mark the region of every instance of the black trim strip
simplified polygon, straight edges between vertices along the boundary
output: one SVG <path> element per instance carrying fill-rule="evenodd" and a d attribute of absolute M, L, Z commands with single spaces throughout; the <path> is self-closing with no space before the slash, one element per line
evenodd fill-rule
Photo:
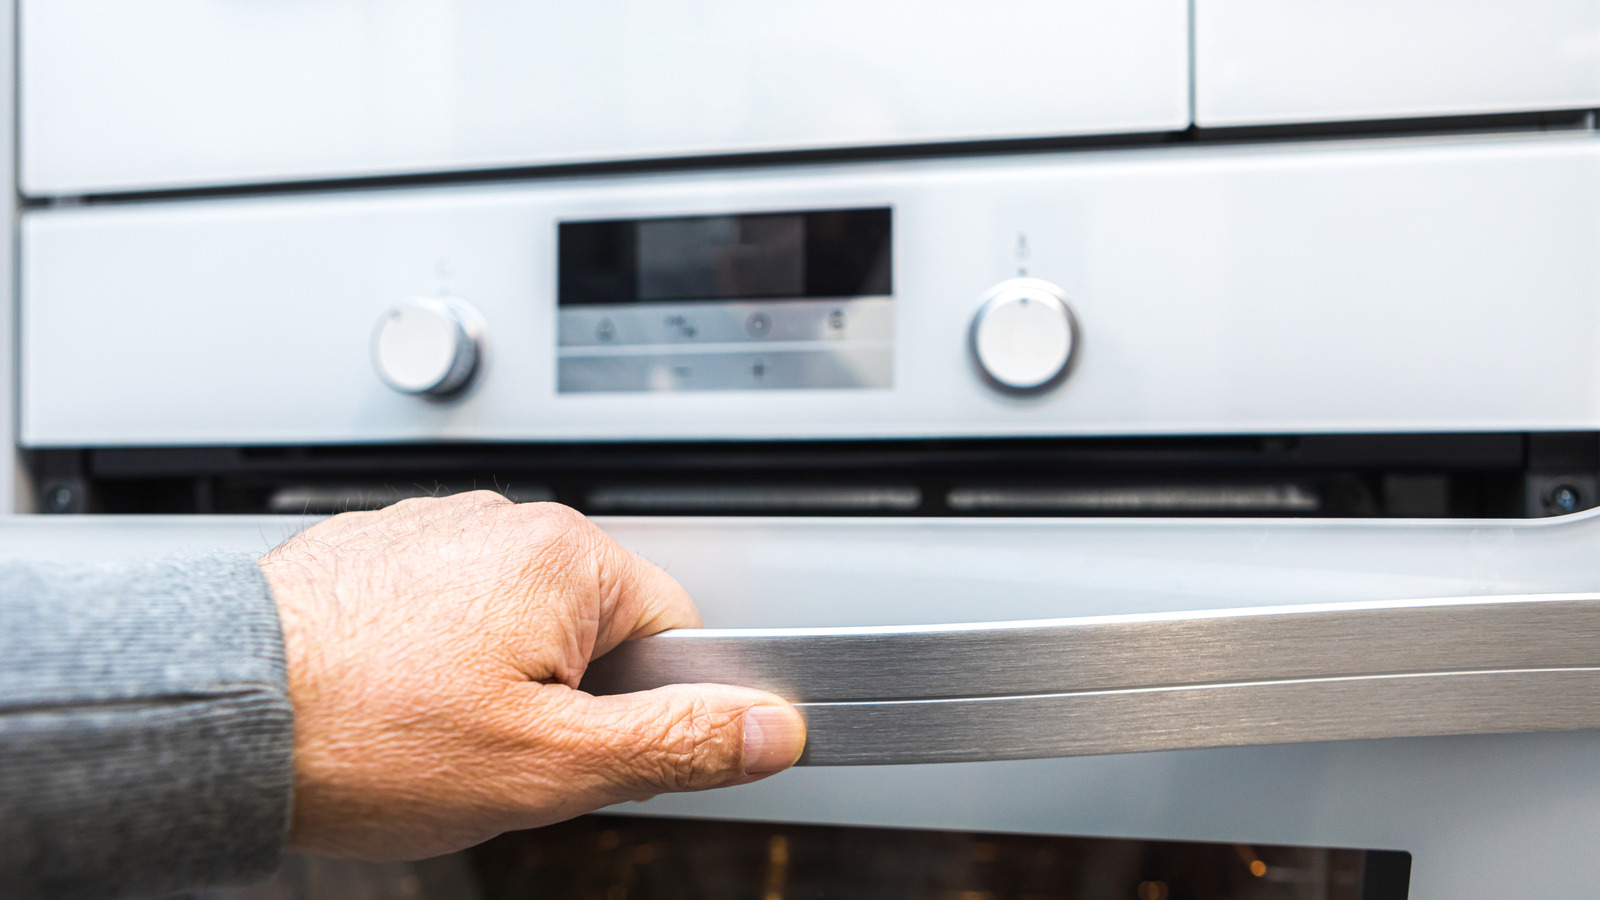
<path fill-rule="evenodd" d="M 978 140 L 746 153 L 505 167 L 430 173 L 309 179 L 216 186 L 86 194 L 72 197 L 46 196 L 21 197 L 24 209 L 40 209 L 63 205 L 103 205 L 250 196 L 268 196 L 529 181 L 589 176 L 642 174 L 856 162 L 921 160 L 948 157 L 979 157 L 1197 144 L 1220 145 L 1438 135 L 1585 130 L 1592 110 L 1572 109 L 1535 112 L 1215 128 L 1191 127 L 1183 131 L 1059 137 Z"/>

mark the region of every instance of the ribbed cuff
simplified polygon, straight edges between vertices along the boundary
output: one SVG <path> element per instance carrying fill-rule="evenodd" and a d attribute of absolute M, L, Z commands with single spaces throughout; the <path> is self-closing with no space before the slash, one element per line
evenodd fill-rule
<path fill-rule="evenodd" d="M 253 555 L 222 554 L 116 566 L 76 567 L 0 566 L 0 880 L 8 897 L 97 897 L 153 893 L 246 880 L 266 875 L 276 866 L 287 834 L 293 781 L 293 724 L 282 635 L 275 605 Z"/>

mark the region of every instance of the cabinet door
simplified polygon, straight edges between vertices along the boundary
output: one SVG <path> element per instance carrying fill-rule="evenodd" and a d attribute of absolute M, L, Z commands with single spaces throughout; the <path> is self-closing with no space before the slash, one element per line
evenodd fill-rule
<path fill-rule="evenodd" d="M 1195 118 L 1201 127 L 1581 109 L 1600 105 L 1600 4 L 1589 0 L 1490 0 L 1468 3 L 1445 0 L 1339 0 L 1195 0 Z"/>
<path fill-rule="evenodd" d="M 562 4 L 493 0 L 250 2 L 244 0 L 24 0 L 22 7 L 23 188 L 33 195 L 57 195 L 711 154 L 1181 129 L 1188 123 L 1188 15 L 1185 0 L 941 0 L 909 6 L 892 0 L 818 0 L 800 5 L 711 0 L 615 0 Z"/>

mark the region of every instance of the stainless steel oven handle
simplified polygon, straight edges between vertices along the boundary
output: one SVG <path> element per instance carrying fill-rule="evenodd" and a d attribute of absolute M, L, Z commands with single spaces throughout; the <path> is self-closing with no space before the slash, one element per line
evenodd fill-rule
<path fill-rule="evenodd" d="M 809 739 L 802 765 L 855 765 L 995 760 L 1345 739 L 1600 728 L 1600 593 L 1271 607 L 1169 614 L 916 627 L 673 631 L 625 644 L 593 663 L 581 685 L 598 695 L 631 692 L 673 683 L 720 682 L 764 688 L 798 703 L 808 719 Z"/>

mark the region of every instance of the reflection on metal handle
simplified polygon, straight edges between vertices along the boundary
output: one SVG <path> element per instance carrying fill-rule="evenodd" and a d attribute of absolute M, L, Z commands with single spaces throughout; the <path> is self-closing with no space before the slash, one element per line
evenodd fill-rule
<path fill-rule="evenodd" d="M 1363 603 L 928 627 L 674 631 L 624 644 L 592 665 L 581 686 L 597 694 L 624 693 L 674 683 L 721 682 L 767 689 L 801 705 L 810 731 L 803 765 L 854 765 L 995 760 L 1345 739 L 1600 728 L 1600 595 L 1567 594 L 1390 603 Z"/>

